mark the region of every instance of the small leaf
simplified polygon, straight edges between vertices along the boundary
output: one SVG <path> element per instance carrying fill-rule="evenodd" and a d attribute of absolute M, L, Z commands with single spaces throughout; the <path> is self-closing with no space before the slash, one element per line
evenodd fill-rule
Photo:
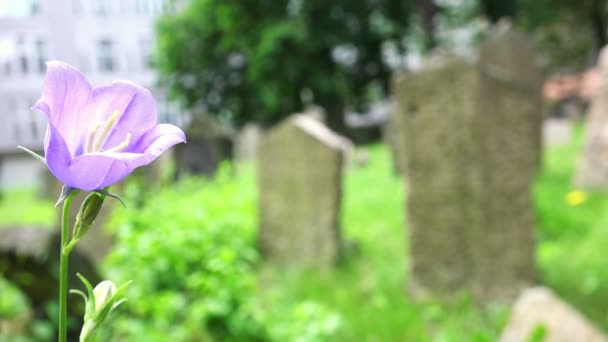
<path fill-rule="evenodd" d="M 83 276 L 79 273 L 76 273 L 76 274 L 84 285 L 85 285 L 86 288 L 88 293 L 89 302 L 92 306 L 94 310 L 95 307 L 95 297 L 93 293 L 93 288 L 89 281 Z"/>

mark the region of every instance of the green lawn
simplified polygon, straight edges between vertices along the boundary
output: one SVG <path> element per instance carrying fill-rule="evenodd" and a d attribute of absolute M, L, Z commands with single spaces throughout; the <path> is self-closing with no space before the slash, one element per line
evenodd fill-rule
<path fill-rule="evenodd" d="M 373 146 L 365 149 L 371 155 L 367 166 L 350 168 L 345 181 L 342 223 L 344 236 L 351 247 L 346 263 L 333 272 L 308 272 L 304 274 L 271 274 L 282 286 L 274 289 L 275 293 L 281 293 L 284 299 L 293 301 L 306 299 L 318 302 L 333 310 L 343 318 L 336 341 L 494 341 L 500 328 L 506 320 L 506 309 L 497 307 L 480 310 L 474 308 L 469 299 L 463 295 L 448 306 L 433 302 L 415 303 L 407 296 L 405 285 L 407 277 L 407 251 L 403 197 L 403 187 L 400 180 L 393 174 L 388 150 L 383 146 Z"/>
<path fill-rule="evenodd" d="M 307 299 L 322 303 L 343 317 L 338 341 L 494 341 L 508 318 L 508 309 L 499 305 L 478 310 L 464 295 L 448 305 L 436 303 L 414 303 L 407 295 L 405 288 L 407 277 L 407 249 L 402 185 L 393 174 L 388 152 L 382 145 L 365 148 L 370 153 L 370 163 L 364 167 L 350 169 L 347 175 L 344 193 L 343 227 L 345 236 L 355 247 L 349 261 L 332 273 L 309 272 L 303 275 L 273 274 L 283 285 L 274 290 L 288 300 Z M 538 265 L 542 283 L 550 287 L 604 328 L 608 328 L 608 248 L 608 196 L 597 193 L 588 193 L 585 201 L 575 206 L 567 204 L 566 197 L 572 190 L 571 178 L 581 145 L 583 131 L 579 128 L 571 144 L 546 150 L 542 169 L 537 180 L 534 195 L 538 219 Z"/>
<path fill-rule="evenodd" d="M 465 295 L 457 295 L 451 303 L 443 304 L 431 301 L 415 302 L 407 296 L 407 240 L 402 182 L 393 174 L 389 153 L 382 144 L 361 148 L 369 154 L 368 165 L 348 168 L 345 181 L 342 220 L 343 234 L 348 246 L 344 262 L 333 271 L 282 271 L 266 265 L 246 273 L 258 278 L 256 290 L 263 313 L 282 307 L 296 307 L 295 317 L 316 315 L 314 310 L 331 314 L 334 318 L 311 323 L 306 329 L 329 331 L 336 325 L 334 341 L 495 341 L 508 317 L 508 308 L 497 305 L 481 309 L 474 306 Z M 250 172 L 246 171 L 235 180 L 226 175 L 212 183 L 187 183 L 163 190 L 143 209 L 134 208 L 122 212 L 124 227 L 119 235 L 116 252 L 109 268 L 135 278 L 134 289 L 149 283 L 138 278 L 134 270 L 141 270 L 153 283 L 176 282 L 176 274 L 207 281 L 218 274 L 201 272 L 196 259 L 191 241 L 215 245 L 237 255 L 249 253 L 255 243 L 255 186 Z M 538 221 L 538 246 L 537 261 L 542 283 L 549 286 L 593 320 L 598 326 L 608 329 L 608 233 L 608 196 L 598 193 L 579 194 L 579 204 L 568 203 L 567 196 L 572 192 L 571 179 L 581 143 L 581 128 L 569 145 L 547 149 L 534 192 Z M 55 210 L 50 203 L 35 200 L 33 191 L 8 192 L 0 204 L 0 226 L 11 224 L 47 224 L 54 221 Z M 183 293 L 165 288 L 164 292 L 149 294 L 151 288 L 142 287 L 140 292 L 151 300 L 124 308 L 134 313 L 142 307 L 151 307 L 158 295 L 179 297 Z M 150 329 L 152 336 L 158 327 L 148 326 L 151 318 L 141 313 L 141 329 Z M 237 290 L 221 295 L 241 300 Z M 203 239 L 197 234 L 205 227 L 207 235 Z M 199 317 L 184 309 L 186 317 Z M 219 288 L 231 289 L 225 280 Z M 278 324 L 272 318 L 262 324 Z M 145 254 L 151 261 L 138 261 Z M 290 324 L 291 319 L 284 318 L 282 324 Z M 243 225 L 242 229 L 235 229 L 234 224 Z M 181 289 L 182 283 L 172 285 Z M 235 234 L 243 234 L 236 240 Z"/>
<path fill-rule="evenodd" d="M 1 194 L 0 199 L 0 228 L 10 226 L 31 226 L 52 227 L 55 223 L 56 211 L 51 201 L 45 201 L 37 198 L 35 189 L 21 189 L 17 190 L 9 190 Z"/>

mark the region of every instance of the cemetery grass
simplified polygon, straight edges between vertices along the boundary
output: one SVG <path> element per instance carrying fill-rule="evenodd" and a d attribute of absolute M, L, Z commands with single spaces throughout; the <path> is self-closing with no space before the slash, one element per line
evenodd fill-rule
<path fill-rule="evenodd" d="M 597 192 L 583 192 L 580 204 L 568 201 L 568 195 L 576 191 L 571 182 L 583 141 L 583 127 L 579 126 L 571 143 L 560 147 L 546 149 L 543 158 L 543 169 L 537 181 L 534 195 L 539 229 L 538 234 L 539 244 L 537 250 L 537 261 L 539 268 L 541 282 L 555 290 L 558 294 L 595 322 L 598 326 L 608 331 L 608 247 L 608 194 Z"/>
<path fill-rule="evenodd" d="M 446 304 L 433 301 L 415 302 L 407 295 L 407 228 L 403 200 L 404 187 L 393 173 L 388 150 L 382 144 L 360 148 L 370 154 L 368 165 L 348 167 L 344 185 L 342 221 L 344 239 L 348 242 L 340 265 L 333 271 L 281 271 L 269 265 L 257 262 L 255 299 L 263 313 L 275 311 L 279 308 L 295 308 L 280 328 L 275 318 L 262 322 L 278 329 L 292 329 L 295 334 L 303 327 L 313 336 L 326 336 L 330 331 L 336 341 L 495 341 L 508 318 L 508 308 L 498 305 L 476 308 L 465 293 L 455 294 L 453 300 Z M 585 193 L 577 203 L 566 201 L 572 190 L 571 179 L 581 145 L 582 128 L 578 127 L 574 140 L 568 145 L 546 150 L 543 159 L 543 166 L 536 181 L 534 196 L 538 222 L 538 236 L 537 261 L 541 283 L 551 288 L 604 329 L 608 328 L 608 195 L 599 193 Z M 164 190 L 156 199 L 167 207 L 179 206 L 169 211 L 184 213 L 180 221 L 197 225 L 199 219 L 182 205 L 190 199 L 196 200 L 197 205 L 221 214 L 218 222 L 203 221 L 218 232 L 228 229 L 231 233 L 208 243 L 247 242 L 246 251 L 253 250 L 255 242 L 254 178 L 250 169 L 234 180 L 224 179 L 208 186 L 207 192 L 198 195 L 186 185 Z M 33 191 L 6 192 L 0 204 L 0 226 L 7 224 L 47 224 L 54 221 L 53 204 L 36 201 Z M 144 260 L 132 258 L 135 245 L 144 248 L 156 228 L 148 226 L 138 239 L 119 239 L 114 257 L 120 256 L 120 251 L 129 251 L 119 263 L 110 263 L 109 268 L 133 277 L 133 269 L 146 269 Z M 172 231 L 169 247 L 182 244 L 190 249 L 187 235 L 196 232 L 188 225 Z M 161 249 L 148 251 L 150 260 L 179 263 L 180 250 L 172 251 L 173 260 Z M 155 294 L 146 293 L 125 309 L 153 306 Z M 247 222 L 243 229 L 221 226 L 223 222 Z M 141 215 L 126 210 L 127 220 L 142 220 Z M 231 210 L 242 205 L 234 202 L 247 201 L 246 210 Z M 137 288 L 147 283 L 139 278 L 132 287 Z M 244 238 L 228 239 L 229 234 L 244 234 Z M 150 215 L 144 222 L 157 220 L 163 216 Z M 157 277 L 153 266 L 145 274 Z M 227 289 L 240 288 L 231 284 L 222 284 Z M 126 230 L 122 235 L 131 236 L 134 231 Z M 156 213 L 152 204 L 147 212 Z M 240 284 L 238 276 L 230 281 Z M 196 196 L 207 198 L 203 203 Z M 233 248 L 227 245 L 213 248 Z"/>
<path fill-rule="evenodd" d="M 345 259 L 335 272 L 282 273 L 269 267 L 264 268 L 261 277 L 267 295 L 287 301 L 311 300 L 322 304 L 341 316 L 341 326 L 337 331 L 336 341 L 496 341 L 508 318 L 508 308 L 501 305 L 490 305 L 485 308 L 476 308 L 466 294 L 456 294 L 454 300 L 446 305 L 431 301 L 415 302 L 407 296 L 407 228 L 404 224 L 403 186 L 393 174 L 389 153 L 385 147 L 376 145 L 364 148 L 370 155 L 369 164 L 363 167 L 349 169 L 345 183 L 342 223 L 344 236 L 348 243 Z M 578 127 L 572 141 L 567 145 L 545 149 L 543 165 L 537 178 L 534 194 L 538 233 L 537 261 L 540 283 L 551 288 L 600 327 L 608 330 L 608 194 L 588 192 L 583 194 L 584 200 L 576 205 L 567 201 L 568 194 L 576 190 L 570 183 L 582 144 L 582 127 Z"/>
<path fill-rule="evenodd" d="M 292 273 L 280 272 L 269 267 L 264 268 L 261 277 L 267 294 L 287 301 L 308 300 L 323 304 L 341 317 L 341 325 L 337 331 L 335 341 L 495 341 L 507 317 L 507 309 L 496 305 L 483 310 L 476 308 L 466 294 L 457 294 L 450 304 L 441 304 L 435 301 L 415 302 L 407 296 L 406 288 L 407 272 L 407 249 L 403 198 L 403 187 L 400 180 L 394 175 L 388 151 L 384 146 L 376 145 L 363 148 L 370 156 L 368 165 L 349 168 L 344 186 L 342 224 L 344 237 L 347 242 L 344 259 L 335 271 Z M 276 284 L 269 288 L 266 284 Z"/>
<path fill-rule="evenodd" d="M 25 188 L 23 189 L 14 189 L 8 190 L 0 194 L 0 228 L 12 226 L 36 226 L 48 228 L 53 226 L 57 214 L 52 202 L 39 199 L 36 195 L 35 189 L 31 188 Z"/>

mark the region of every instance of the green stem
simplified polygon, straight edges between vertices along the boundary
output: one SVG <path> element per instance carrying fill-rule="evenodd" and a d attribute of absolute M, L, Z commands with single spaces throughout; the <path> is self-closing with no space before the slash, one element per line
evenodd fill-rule
<path fill-rule="evenodd" d="M 61 239 L 60 262 L 60 276 L 59 280 L 60 284 L 59 295 L 59 342 L 67 342 L 67 305 L 68 283 L 68 262 L 69 250 L 66 249 L 69 237 L 69 218 L 71 203 L 75 192 L 71 192 L 66 198 L 63 205 L 61 225 Z"/>

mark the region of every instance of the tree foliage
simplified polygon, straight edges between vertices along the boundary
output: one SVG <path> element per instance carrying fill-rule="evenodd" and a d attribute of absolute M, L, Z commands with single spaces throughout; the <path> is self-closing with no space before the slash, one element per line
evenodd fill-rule
<path fill-rule="evenodd" d="M 608 42 L 607 31 L 608 7 L 605 0 L 481 0 L 481 13 L 493 22 L 503 17 L 512 17 L 525 29 L 533 34 L 544 56 L 546 66 L 550 69 L 564 69 L 573 68 L 577 69 L 594 62 L 598 52 Z"/>
<path fill-rule="evenodd" d="M 190 107 L 202 106 L 209 113 L 239 125 L 251 120 L 271 124 L 313 102 L 327 109 L 329 124 L 339 129 L 345 107 L 360 108 L 369 101 L 371 94 L 386 95 L 391 71 L 383 52 L 388 45 L 397 53 L 405 52 L 404 36 L 410 12 L 410 1 L 392 0 L 339 0 L 329 2 L 324 0 L 193 0 L 179 13 L 163 17 L 158 24 L 158 67 L 174 93 Z"/>

